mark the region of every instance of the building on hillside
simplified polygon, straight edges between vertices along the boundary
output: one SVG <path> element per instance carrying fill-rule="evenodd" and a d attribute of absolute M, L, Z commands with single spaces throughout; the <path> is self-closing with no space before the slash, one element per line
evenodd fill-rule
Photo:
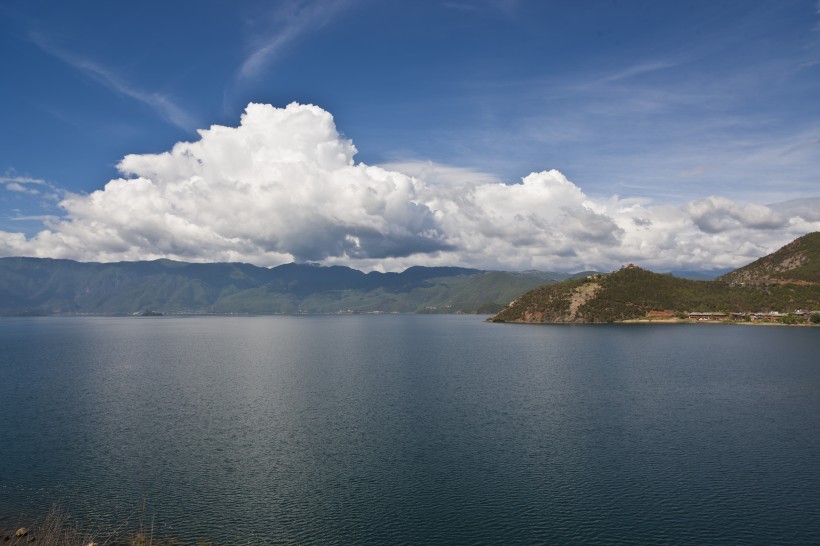
<path fill-rule="evenodd" d="M 778 320 L 788 316 L 788 313 L 783 313 L 775 311 L 768 312 L 759 312 L 753 314 L 753 320 L 766 321 Z"/>

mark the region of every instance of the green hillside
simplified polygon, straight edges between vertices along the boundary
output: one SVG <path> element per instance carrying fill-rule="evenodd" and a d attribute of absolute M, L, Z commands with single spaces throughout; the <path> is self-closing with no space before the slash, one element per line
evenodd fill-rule
<path fill-rule="evenodd" d="M 757 260 L 748 265 L 722 276 L 719 280 L 731 283 L 752 283 L 756 284 L 800 281 L 815 283 L 820 283 L 820 232 L 814 232 L 801 237 L 795 240 L 773 253 Z"/>
<path fill-rule="evenodd" d="M 630 266 L 610 274 L 589 276 L 535 289 L 521 296 L 493 318 L 496 322 L 602 323 L 644 318 L 654 311 L 672 314 L 691 312 L 753 313 L 774 311 L 786 313 L 799 309 L 820 310 L 820 283 L 811 280 L 820 263 L 820 253 L 816 252 L 820 234 L 814 233 L 799 239 L 773 254 L 714 281 L 696 281 L 653 272 Z M 763 279 L 767 281 L 750 282 L 752 278 Z"/>

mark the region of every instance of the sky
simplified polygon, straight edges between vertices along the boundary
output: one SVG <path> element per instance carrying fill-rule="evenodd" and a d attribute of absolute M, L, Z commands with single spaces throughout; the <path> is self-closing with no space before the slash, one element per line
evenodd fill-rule
<path fill-rule="evenodd" d="M 584 0 L 481 0 L 469 1 L 328 0 L 144 2 L 0 0 L 0 256 L 30 256 L 105 261 L 169 258 L 197 262 L 240 261 L 269 267 L 294 261 L 346 265 L 365 270 L 401 270 L 411 265 L 448 265 L 507 270 L 612 270 L 629 261 L 661 272 L 676 269 L 703 270 L 741 266 L 806 233 L 820 230 L 820 0 Z"/>

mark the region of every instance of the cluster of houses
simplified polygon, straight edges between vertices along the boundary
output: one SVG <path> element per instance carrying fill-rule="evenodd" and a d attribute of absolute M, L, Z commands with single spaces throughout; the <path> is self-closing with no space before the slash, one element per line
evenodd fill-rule
<path fill-rule="evenodd" d="M 820 313 L 820 311 L 797 310 L 791 313 L 784 313 L 775 311 L 767 312 L 744 313 L 740 312 L 725 313 L 721 312 L 694 312 L 686 313 L 689 319 L 701 321 L 713 321 L 736 320 L 743 321 L 747 320 L 768 322 L 781 321 L 785 318 L 790 316 L 794 316 L 799 319 L 804 319 L 808 320 L 812 314 Z"/>

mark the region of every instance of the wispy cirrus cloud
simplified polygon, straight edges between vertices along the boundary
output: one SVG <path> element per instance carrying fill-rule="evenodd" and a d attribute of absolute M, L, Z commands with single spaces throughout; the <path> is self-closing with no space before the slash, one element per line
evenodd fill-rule
<path fill-rule="evenodd" d="M 297 1 L 287 4 L 284 9 L 280 9 L 272 15 L 276 23 L 260 38 L 256 41 L 250 52 L 245 58 L 240 67 L 237 76 L 239 80 L 248 79 L 256 76 L 279 55 L 284 47 L 309 31 L 317 30 L 328 24 L 337 13 L 351 6 L 355 0 L 332 0 L 328 1 Z"/>
<path fill-rule="evenodd" d="M 669 61 L 649 61 L 626 67 L 613 73 L 607 75 L 600 79 L 597 83 L 610 83 L 638 76 L 674 67 L 680 63 Z"/>
<path fill-rule="evenodd" d="M 478 183 L 503 183 L 502 179 L 490 173 L 474 169 L 443 164 L 430 161 L 413 160 L 391 162 L 383 163 L 378 166 L 391 171 L 399 172 L 425 181 L 425 183 L 433 186 L 444 185 L 454 187 Z"/>
<path fill-rule="evenodd" d="M 40 222 L 47 225 L 59 222 L 62 218 L 56 215 L 23 215 L 19 216 L 15 216 L 8 219 L 11 221 L 16 222 Z"/>
<path fill-rule="evenodd" d="M 24 193 L 34 195 L 40 194 L 40 190 L 32 186 L 46 186 L 48 185 L 44 180 L 26 176 L 21 176 L 15 175 L 8 171 L 4 176 L 0 176 L 0 184 L 4 185 L 6 190 L 18 193 Z"/>
<path fill-rule="evenodd" d="M 143 90 L 133 85 L 112 70 L 94 61 L 54 45 L 40 32 L 30 32 L 29 37 L 31 41 L 46 53 L 66 63 L 115 93 L 137 101 L 146 105 L 156 112 L 163 120 L 186 131 L 192 131 L 198 125 L 196 120 L 170 97 L 160 93 Z"/>
<path fill-rule="evenodd" d="M 14 168 L 9 168 L 4 173 L 0 173 L 0 230 L 9 229 L 13 224 L 22 225 L 25 234 L 32 235 L 44 227 L 51 226 L 60 220 L 64 211 L 59 206 L 59 201 L 73 194 L 44 179 L 24 174 L 19 174 Z M 6 206 L 11 207 L 4 211 Z M 18 231 L 15 226 L 13 230 Z"/>
<path fill-rule="evenodd" d="M 6 184 L 6 189 L 10 191 L 18 192 L 23 193 L 29 193 L 34 195 L 39 194 L 39 190 L 33 188 L 29 188 L 20 184 L 15 182 L 11 182 Z"/>
<path fill-rule="evenodd" d="M 781 156 L 785 156 L 793 154 L 816 149 L 820 147 L 820 139 L 815 139 L 807 142 L 803 142 L 791 147 L 780 154 Z"/>
<path fill-rule="evenodd" d="M 19 175 L 15 169 L 11 168 L 6 170 L 4 174 L 0 175 L 0 188 L 19 194 L 34 196 L 41 206 L 50 207 L 55 203 L 69 195 L 71 193 L 46 180 L 26 175 Z"/>
<path fill-rule="evenodd" d="M 7 173 L 6 175 L 0 177 L 0 183 L 9 184 L 13 183 L 20 184 L 28 184 L 43 185 L 47 183 L 44 180 L 36 178 L 25 176 L 19 176 Z"/>
<path fill-rule="evenodd" d="M 477 2 L 474 1 L 470 2 L 452 1 L 443 3 L 442 6 L 446 8 L 464 12 L 483 13 L 496 13 L 500 12 L 508 17 L 512 17 L 516 14 L 519 4 L 519 0 L 486 0 Z"/>

